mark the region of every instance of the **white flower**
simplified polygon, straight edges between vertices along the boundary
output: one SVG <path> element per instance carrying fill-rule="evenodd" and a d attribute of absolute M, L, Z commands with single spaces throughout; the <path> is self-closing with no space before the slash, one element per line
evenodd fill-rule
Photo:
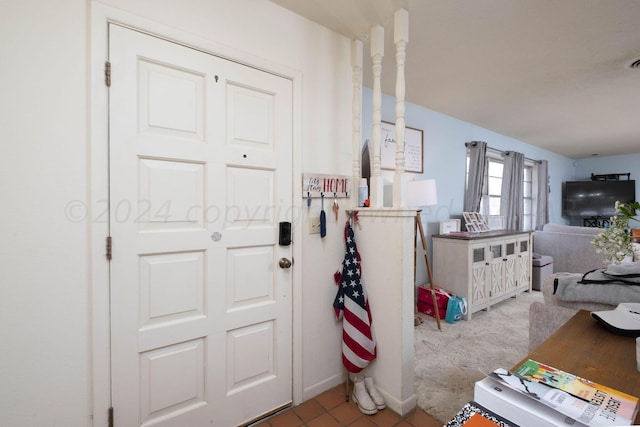
<path fill-rule="evenodd" d="M 592 243 L 596 251 L 605 255 L 604 262 L 607 264 L 619 264 L 626 256 L 633 256 L 633 248 L 631 244 L 631 238 L 628 231 L 628 226 L 629 220 L 633 220 L 638 221 L 636 214 L 636 210 L 640 208 L 639 202 L 633 202 L 627 205 L 616 200 L 615 207 L 617 215 L 610 218 L 610 226 L 594 237 Z"/>

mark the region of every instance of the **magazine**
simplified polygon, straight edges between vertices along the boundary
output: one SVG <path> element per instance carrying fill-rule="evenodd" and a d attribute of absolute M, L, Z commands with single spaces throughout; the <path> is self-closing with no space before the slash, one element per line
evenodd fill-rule
<path fill-rule="evenodd" d="M 474 401 L 471 401 L 464 405 L 462 409 L 443 427 L 517 427 L 519 426 L 503 418 Z"/>
<path fill-rule="evenodd" d="M 628 426 L 633 425 L 634 415 L 606 406 L 602 404 L 598 405 L 576 397 L 567 392 L 540 382 L 529 380 L 516 375 L 504 369 L 497 369 L 487 376 L 493 380 L 541 403 L 578 422 L 588 426 Z"/>
<path fill-rule="evenodd" d="M 472 231 L 452 231 L 448 233 L 448 236 L 455 237 L 463 238 L 479 236 L 482 234 L 480 232 Z"/>
<path fill-rule="evenodd" d="M 634 420 L 638 412 L 639 398 L 628 394 L 569 373 L 533 360 L 529 359 L 513 371 L 514 374 L 523 378 L 545 384 L 557 389 L 565 391 L 574 396 L 601 407 L 609 411 L 629 419 Z"/>

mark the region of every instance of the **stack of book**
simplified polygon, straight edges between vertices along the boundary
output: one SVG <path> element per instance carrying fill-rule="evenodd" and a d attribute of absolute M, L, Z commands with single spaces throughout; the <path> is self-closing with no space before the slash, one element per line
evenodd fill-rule
<path fill-rule="evenodd" d="M 497 426 L 504 427 L 520 427 L 516 424 L 512 423 L 486 408 L 476 402 L 473 401 L 466 404 L 444 427 L 493 427 Z"/>
<path fill-rule="evenodd" d="M 482 380 L 475 383 L 473 404 L 489 410 L 499 417 L 498 421 L 487 419 L 495 424 L 505 427 L 517 426 L 522 427 L 570 426 L 574 427 L 625 426 L 632 426 L 640 408 L 639 398 L 530 359 L 511 371 L 497 369 Z M 476 425 L 492 426 L 494 424 L 468 424 L 457 420 L 451 427 L 470 427 Z"/>

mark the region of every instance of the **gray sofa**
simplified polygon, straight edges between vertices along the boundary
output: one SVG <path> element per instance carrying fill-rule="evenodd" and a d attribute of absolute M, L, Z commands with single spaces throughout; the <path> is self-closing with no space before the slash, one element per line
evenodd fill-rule
<path fill-rule="evenodd" d="M 619 302 L 629 302 L 623 300 L 617 301 L 606 287 L 611 285 L 603 285 L 603 291 L 608 292 L 603 298 L 587 299 L 579 301 L 563 301 L 554 294 L 554 282 L 556 278 L 572 273 L 578 273 L 582 274 L 595 269 L 606 267 L 603 255 L 596 253 L 592 243 L 594 236 L 603 230 L 596 228 L 582 227 L 554 224 L 546 224 L 541 231 L 534 231 L 533 236 L 533 252 L 554 257 L 554 273 L 544 279 L 541 287 L 544 302 L 535 302 L 530 305 L 529 314 L 529 349 L 533 350 L 560 327 L 579 310 L 597 311 L 614 310 Z M 640 249 L 635 250 L 634 262 L 640 261 Z"/>
<path fill-rule="evenodd" d="M 536 254 L 551 256 L 553 260 L 553 272 L 561 272 L 582 273 L 605 266 L 603 255 L 596 253 L 592 243 L 594 236 L 602 231 L 598 228 L 584 227 L 555 224 L 545 224 L 542 230 L 538 230 L 533 233 L 533 250 Z"/>

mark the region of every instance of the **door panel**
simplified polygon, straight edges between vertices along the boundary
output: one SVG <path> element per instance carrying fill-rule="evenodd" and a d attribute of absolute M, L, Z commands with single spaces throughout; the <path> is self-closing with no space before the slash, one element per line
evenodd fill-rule
<path fill-rule="evenodd" d="M 204 90 L 206 75 L 192 71 L 175 68 L 168 64 L 161 64 L 148 60 L 140 59 L 139 63 L 140 105 L 139 109 L 141 129 L 141 133 L 152 133 L 169 136 L 173 135 L 183 138 L 192 138 L 203 141 L 204 135 Z"/>
<path fill-rule="evenodd" d="M 140 373 L 141 385 L 141 408 L 142 424 L 167 415 L 174 419 L 176 414 L 185 411 L 193 411 L 198 408 L 206 406 L 205 385 L 205 374 L 203 370 L 205 363 L 205 339 L 197 339 L 190 341 L 184 342 L 141 353 Z M 172 387 L 166 387 L 169 383 Z"/>
<path fill-rule="evenodd" d="M 291 331 L 291 272 L 278 268 L 278 258 L 291 256 L 291 247 L 278 246 L 278 222 L 291 221 L 292 89 L 289 80 L 119 26 L 110 25 L 110 57 L 112 77 L 110 92 L 110 224 L 114 252 L 111 266 L 112 348 L 112 396 L 117 425 L 170 426 L 234 426 L 291 403 Z"/>

